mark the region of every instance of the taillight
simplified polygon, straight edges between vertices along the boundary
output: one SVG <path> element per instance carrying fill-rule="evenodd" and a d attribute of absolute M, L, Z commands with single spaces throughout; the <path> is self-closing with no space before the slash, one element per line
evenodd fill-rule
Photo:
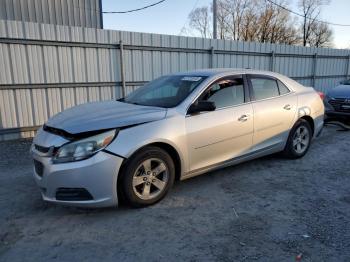
<path fill-rule="evenodd" d="M 322 100 L 324 100 L 325 96 L 326 95 L 322 92 L 317 92 Z"/>

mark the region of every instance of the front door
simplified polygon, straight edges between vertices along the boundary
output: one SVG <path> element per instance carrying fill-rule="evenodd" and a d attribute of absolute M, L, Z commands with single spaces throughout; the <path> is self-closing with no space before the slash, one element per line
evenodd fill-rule
<path fill-rule="evenodd" d="M 222 78 L 211 85 L 205 90 L 199 98 L 199 100 L 205 100 L 214 102 L 217 110 L 209 112 L 203 112 L 191 115 L 187 115 L 186 120 L 187 137 L 190 167 L 190 171 L 194 171 L 206 167 L 228 160 L 251 151 L 253 131 L 253 110 L 250 103 L 246 103 L 244 82 L 242 76 L 232 76 L 230 77 Z"/>

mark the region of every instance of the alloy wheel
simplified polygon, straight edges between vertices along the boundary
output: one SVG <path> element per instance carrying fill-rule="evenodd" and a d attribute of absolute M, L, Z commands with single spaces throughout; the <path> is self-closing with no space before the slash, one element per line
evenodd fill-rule
<path fill-rule="evenodd" d="M 310 141 L 309 137 L 310 138 L 309 130 L 304 126 L 299 126 L 296 130 L 294 134 L 293 141 L 293 149 L 294 149 L 296 153 L 300 154 L 304 153 L 304 152 L 308 147 Z"/>
<path fill-rule="evenodd" d="M 132 185 L 134 193 L 140 198 L 144 200 L 149 200 L 155 198 L 164 191 L 169 180 L 169 172 L 167 167 L 165 163 L 161 159 L 155 158 L 151 158 L 145 160 L 139 165 L 134 174 L 133 177 Z"/>

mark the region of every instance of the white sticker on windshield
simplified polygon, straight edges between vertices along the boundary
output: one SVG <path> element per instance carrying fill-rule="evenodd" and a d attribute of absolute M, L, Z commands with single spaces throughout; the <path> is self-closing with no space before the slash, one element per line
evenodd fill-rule
<path fill-rule="evenodd" d="M 202 79 L 202 77 L 195 77 L 191 76 L 188 76 L 184 77 L 180 80 L 185 81 L 191 81 L 196 82 Z"/>

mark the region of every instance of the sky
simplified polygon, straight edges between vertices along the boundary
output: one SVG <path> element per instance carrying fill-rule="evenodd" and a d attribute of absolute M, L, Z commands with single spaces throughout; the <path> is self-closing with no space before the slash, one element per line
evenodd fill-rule
<path fill-rule="evenodd" d="M 125 14 L 103 14 L 104 29 L 111 29 L 128 31 L 156 33 L 162 34 L 179 35 L 182 28 L 188 24 L 188 15 L 194 8 L 209 5 L 213 0 L 168 0 L 156 6 L 137 12 Z M 350 0 L 331 0 L 330 4 L 323 7 L 320 19 L 330 22 L 342 24 L 350 24 L 350 18 L 349 14 L 350 6 Z M 122 11 L 137 8 L 157 2 L 159 0 L 102 0 L 103 11 Z M 350 48 L 350 27 L 331 26 L 334 32 L 333 41 L 335 48 Z M 292 0 L 289 7 L 297 12 L 297 0 Z"/>

